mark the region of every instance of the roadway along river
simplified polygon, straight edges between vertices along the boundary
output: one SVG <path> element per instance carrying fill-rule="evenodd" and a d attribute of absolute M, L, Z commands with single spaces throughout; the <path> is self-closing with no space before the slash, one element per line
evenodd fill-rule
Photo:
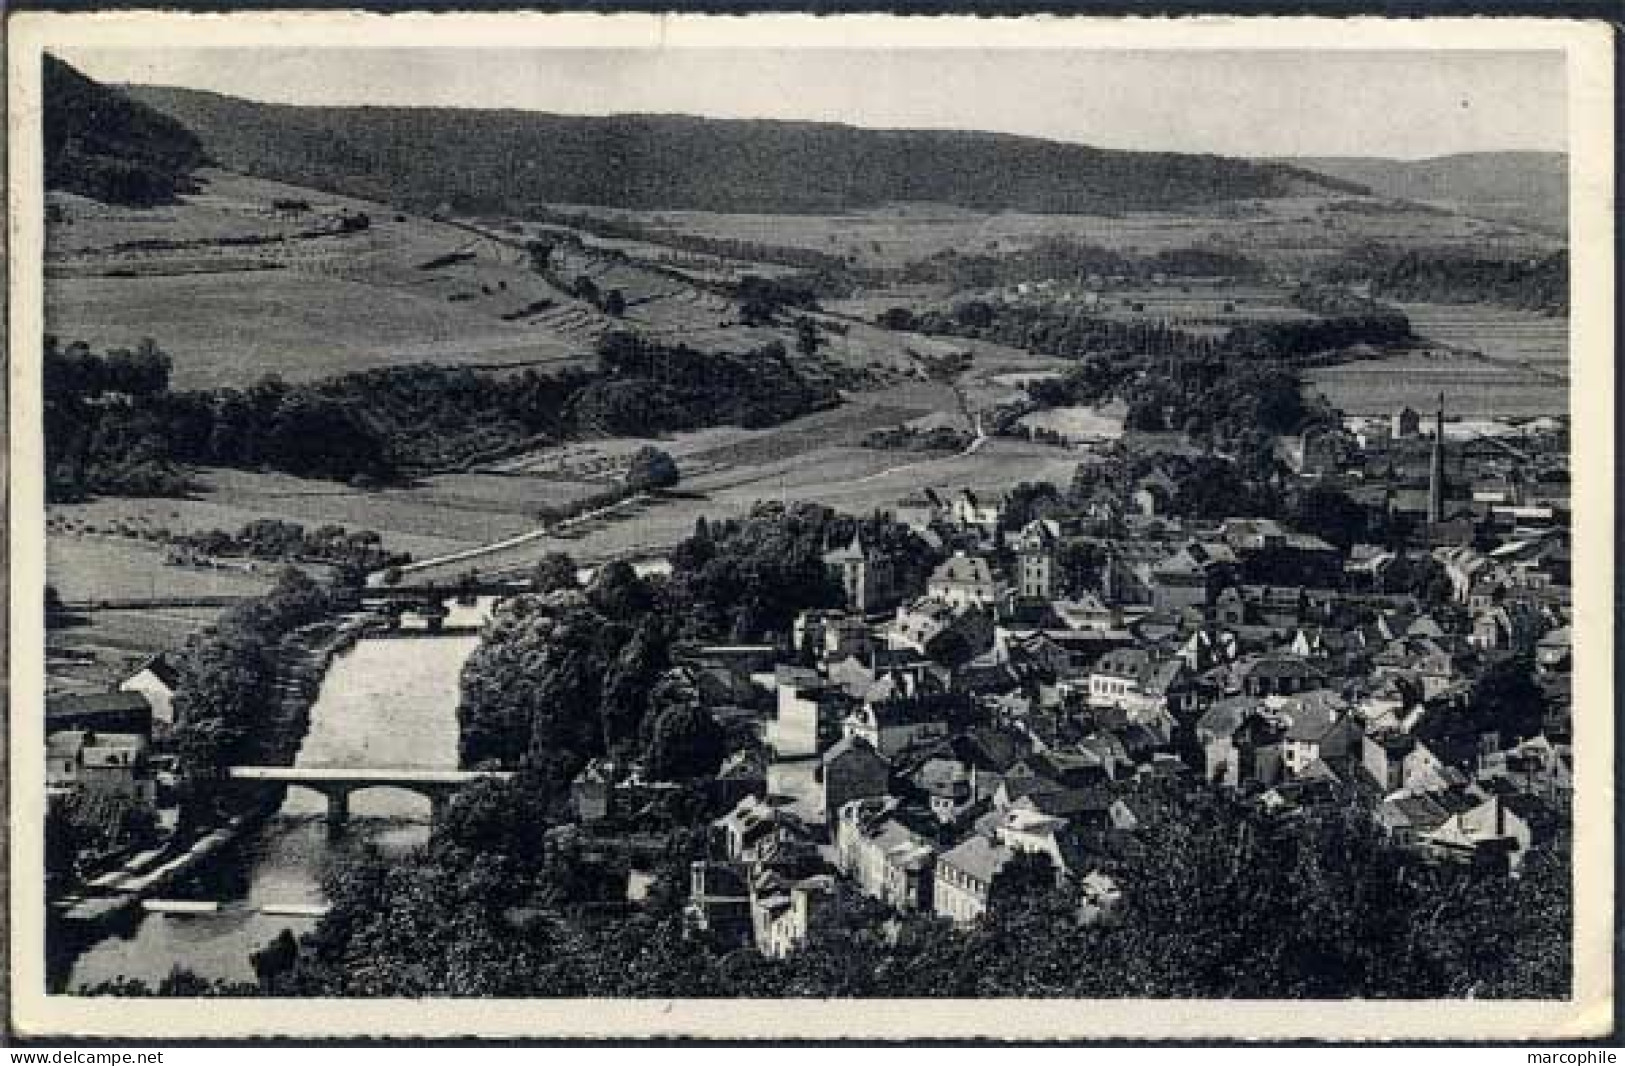
<path fill-rule="evenodd" d="M 328 841 L 322 797 L 305 789 L 291 788 L 281 809 L 263 827 L 226 853 L 188 893 L 178 889 L 166 895 L 224 902 L 221 912 L 205 914 L 143 914 L 129 927 L 90 946 L 75 960 L 65 986 L 70 992 L 123 976 L 156 984 L 179 965 L 209 979 L 253 981 L 249 955 L 286 928 L 297 934 L 311 928 L 316 918 L 259 913 L 260 906 L 322 903 L 320 883 L 325 860 L 337 851 L 369 842 L 386 851 L 421 844 L 428 836 L 429 801 L 423 797 L 392 789 L 365 790 L 352 795 L 350 827 L 341 841 Z M 456 769 L 458 765 L 456 712 L 461 668 L 479 641 L 474 633 L 433 637 L 364 639 L 334 659 L 311 710 L 309 731 L 294 764 L 301 767 Z M 472 608 L 453 608 L 450 624 L 465 621 Z"/>

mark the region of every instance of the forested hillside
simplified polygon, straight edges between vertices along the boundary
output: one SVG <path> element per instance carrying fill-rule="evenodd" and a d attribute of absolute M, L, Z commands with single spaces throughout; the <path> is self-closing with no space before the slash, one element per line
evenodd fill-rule
<path fill-rule="evenodd" d="M 1342 183 L 1286 165 L 1209 156 L 1117 151 L 1000 134 L 947 131 L 870 130 L 825 123 L 725 120 L 655 115 L 586 117 L 512 111 L 271 105 L 178 88 L 130 87 L 130 94 L 196 130 L 211 155 L 230 169 L 428 210 L 444 205 L 460 211 L 507 210 L 538 202 L 567 202 L 637 209 L 688 209 L 755 212 L 818 212 L 904 201 L 931 201 L 977 208 L 1059 212 L 1114 212 L 1277 196 L 1307 187 L 1345 187 Z"/>
<path fill-rule="evenodd" d="M 207 162 L 199 139 L 177 121 L 88 78 L 49 54 L 43 57 L 43 121 L 46 187 L 113 203 L 145 205 L 173 202 L 177 193 L 192 190 L 191 171 Z"/>
<path fill-rule="evenodd" d="M 1553 152 L 1511 151 L 1458 154 L 1420 160 L 1357 158 L 1295 159 L 1284 161 L 1327 176 L 1364 185 L 1379 195 L 1414 201 L 1451 202 L 1483 216 L 1511 221 L 1560 235 L 1567 231 L 1567 155 Z"/>

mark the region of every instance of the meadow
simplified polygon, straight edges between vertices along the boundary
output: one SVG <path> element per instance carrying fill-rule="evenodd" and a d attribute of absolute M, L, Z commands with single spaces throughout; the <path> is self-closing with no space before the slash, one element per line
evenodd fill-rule
<path fill-rule="evenodd" d="M 45 307 L 47 331 L 97 347 L 130 346 L 149 336 L 173 356 L 175 387 L 243 386 L 270 372 L 295 381 L 412 361 L 484 366 L 584 364 L 591 361 L 593 335 L 578 335 L 514 316 L 519 309 L 563 295 L 527 268 L 520 252 L 440 221 L 402 214 L 385 206 L 211 170 L 204 193 L 150 212 L 112 208 L 53 193 L 65 220 L 51 227 Z M 367 229 L 342 236 L 300 239 L 297 232 L 342 212 L 367 214 Z M 135 242 L 187 242 L 246 236 L 277 242 L 224 249 L 120 247 Z M 308 203 L 309 211 L 290 216 L 271 207 L 279 199 Z M 263 269 L 230 269 L 245 261 Z"/>
<path fill-rule="evenodd" d="M 239 595 L 257 596 L 270 588 L 278 567 L 272 564 L 214 569 L 166 564 L 164 547 L 132 537 L 82 531 L 85 523 L 101 526 L 86 516 L 56 516 L 47 541 L 47 580 L 66 602 L 101 599 Z M 168 608 L 98 611 L 81 617 L 74 625 L 47 630 L 46 641 L 53 690 L 102 687 L 126 677 L 141 659 L 157 651 L 182 645 L 188 634 L 215 619 L 220 608 Z M 125 512 L 106 528 L 123 526 L 135 533 L 147 532 L 151 525 Z M 74 530 L 62 528 L 63 521 L 73 521 Z"/>
<path fill-rule="evenodd" d="M 926 484 L 950 495 L 965 486 L 981 492 L 1000 492 L 1021 481 L 1049 480 L 1062 487 L 1069 484 L 1081 455 L 1059 448 L 995 437 L 972 454 L 936 458 L 853 447 L 815 447 L 778 458 L 719 469 L 685 481 L 679 494 L 639 508 L 623 520 L 595 524 L 585 533 L 563 537 L 540 537 L 475 558 L 422 569 L 409 575 L 408 582 L 447 581 L 476 568 L 483 577 L 523 573 L 545 554 L 561 551 L 586 564 L 618 558 L 658 556 L 692 533 L 696 520 L 742 516 L 759 501 L 812 501 L 857 514 L 891 507 Z"/>
<path fill-rule="evenodd" d="M 265 374 L 277 374 L 288 380 L 312 380 L 341 373 L 412 362 L 561 366 L 586 362 L 582 348 L 545 332 L 486 319 L 455 304 L 351 280 L 279 271 L 130 278 L 54 279 L 47 288 L 46 329 L 68 340 L 83 340 L 95 348 L 132 347 L 144 336 L 155 339 L 174 359 L 173 383 L 176 388 L 244 387 Z"/>
<path fill-rule="evenodd" d="M 1319 195 L 1219 205 L 1193 212 L 1128 212 L 1118 215 L 1049 215 L 1007 211 L 990 213 L 934 204 L 905 203 L 878 209 L 831 214 L 738 214 L 694 211 L 618 212 L 562 204 L 567 210 L 635 217 L 652 225 L 697 235 L 801 248 L 842 256 L 865 267 L 896 267 L 950 250 L 960 254 L 994 254 L 1019 250 L 1042 238 L 1059 236 L 1144 254 L 1206 242 L 1227 245 L 1278 264 L 1300 263 L 1325 252 L 1369 241 L 1471 245 L 1478 249 L 1549 249 L 1559 245 L 1549 236 L 1459 214 L 1418 212 L 1383 200 Z M 1347 210 L 1348 203 L 1362 205 L 1360 210 Z"/>
<path fill-rule="evenodd" d="M 1389 414 L 1406 404 L 1422 411 L 1432 410 L 1442 392 L 1450 413 L 1482 417 L 1501 415 L 1520 418 L 1567 414 L 1570 410 L 1568 319 L 1486 305 L 1402 304 L 1416 334 L 1441 347 L 1422 348 L 1393 359 L 1320 368 L 1306 374 L 1307 383 L 1348 414 Z"/>
<path fill-rule="evenodd" d="M 1477 351 L 1493 359 L 1524 363 L 1546 372 L 1567 374 L 1570 357 L 1568 342 L 1569 326 L 1567 318 L 1480 304 L 1467 305 L 1410 303 L 1398 305 L 1410 317 L 1414 331 L 1427 339 L 1452 347 Z"/>

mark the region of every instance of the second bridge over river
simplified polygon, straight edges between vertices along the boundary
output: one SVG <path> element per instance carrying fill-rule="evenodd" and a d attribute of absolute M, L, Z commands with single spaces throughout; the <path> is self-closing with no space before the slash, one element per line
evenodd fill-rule
<path fill-rule="evenodd" d="M 256 766 L 237 766 L 229 769 L 228 774 L 232 780 L 271 782 L 306 788 L 321 794 L 327 801 L 327 822 L 332 829 L 341 828 L 348 819 L 350 796 L 355 792 L 371 788 L 390 788 L 408 791 L 427 797 L 431 804 L 432 818 L 437 821 L 452 793 L 464 785 L 483 779 L 507 780 L 514 774 L 510 771 L 441 770 L 434 769 L 344 768 Z"/>

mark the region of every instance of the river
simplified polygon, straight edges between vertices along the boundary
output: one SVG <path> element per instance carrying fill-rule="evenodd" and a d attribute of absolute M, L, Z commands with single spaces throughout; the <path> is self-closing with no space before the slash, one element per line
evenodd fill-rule
<path fill-rule="evenodd" d="M 370 843 L 387 852 L 424 843 L 428 835 L 429 800 L 393 789 L 371 789 L 352 795 L 350 827 L 340 840 L 329 840 L 322 797 L 295 786 L 278 812 L 224 855 L 190 886 L 165 893 L 173 898 L 214 900 L 226 904 L 217 914 L 144 914 L 83 951 L 73 963 L 65 984 L 69 992 L 121 977 L 157 983 L 179 965 L 207 979 L 253 981 L 250 954 L 288 928 L 297 934 L 311 928 L 316 918 L 260 913 L 264 905 L 321 903 L 320 879 L 327 860 L 337 852 Z M 478 644 L 477 633 L 429 637 L 369 637 L 334 658 L 311 709 L 309 729 L 294 765 L 302 767 L 455 769 L 458 764 L 456 711 L 461 667 Z M 448 623 L 461 624 L 474 609 L 454 607 Z"/>

